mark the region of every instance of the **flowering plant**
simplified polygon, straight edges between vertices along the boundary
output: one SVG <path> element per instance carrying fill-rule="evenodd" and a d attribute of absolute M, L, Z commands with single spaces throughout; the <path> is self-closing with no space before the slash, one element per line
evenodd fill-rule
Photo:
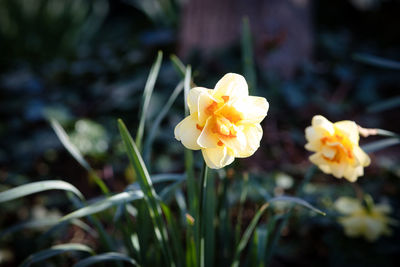
<path fill-rule="evenodd" d="M 248 96 L 248 87 L 244 77 L 238 74 L 230 73 L 224 76 L 216 85 L 214 90 L 198 87 L 192 88 L 189 92 L 187 102 L 190 111 L 190 115 L 180 122 L 175 128 L 175 138 L 181 141 L 184 146 L 189 149 L 197 150 L 201 149 L 205 161 L 208 167 L 215 169 L 221 168 L 232 163 L 235 157 L 242 158 L 249 157 L 258 149 L 263 132 L 260 123 L 267 114 L 269 105 L 266 99 L 262 97 Z"/>

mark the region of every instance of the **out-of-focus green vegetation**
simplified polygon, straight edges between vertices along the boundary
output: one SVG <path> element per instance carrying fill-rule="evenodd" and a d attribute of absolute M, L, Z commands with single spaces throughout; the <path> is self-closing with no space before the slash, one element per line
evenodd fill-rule
<path fill-rule="evenodd" d="M 183 11 L 181 1 L 31 0 L 0 0 L 0 190 L 42 180 L 60 179 L 72 184 L 89 200 L 102 194 L 95 181 L 99 177 L 112 192 L 121 192 L 138 179 L 137 174 L 129 167 L 115 118 L 123 118 L 131 132 L 136 132 L 147 76 L 158 50 L 164 51 L 164 58 L 146 115 L 147 121 L 154 122 L 182 77 L 168 57 L 178 51 L 179 22 Z M 211 88 L 225 72 L 251 73 L 249 79 L 259 95 L 267 98 L 271 105 L 268 117 L 263 123 L 264 135 L 260 150 L 251 158 L 236 161 L 234 166 L 216 173 L 216 190 L 227 195 L 219 195 L 217 213 L 221 224 L 215 238 L 215 261 L 222 264 L 225 257 L 234 257 L 230 252 L 264 200 L 283 193 L 293 194 L 310 164 L 305 149 L 304 128 L 309 125 L 313 115 L 322 114 L 334 121 L 350 118 L 365 127 L 378 127 L 399 133 L 399 95 L 400 73 L 397 66 L 400 59 L 400 38 L 395 26 L 400 24 L 398 13 L 400 6 L 397 1 L 382 1 L 365 9 L 344 0 L 330 3 L 315 0 L 313 21 L 315 26 L 314 59 L 301 66 L 293 79 L 286 80 L 257 66 L 245 65 L 253 55 L 249 52 L 250 39 L 244 39 L 207 59 L 195 54 L 182 61 L 192 66 L 194 83 Z M 340 195 L 354 196 L 363 192 L 370 194 L 376 199 L 387 201 L 393 208 L 392 217 L 400 221 L 400 191 L 399 146 L 394 146 L 372 154 L 372 164 L 357 184 L 350 184 L 318 172 L 311 183 L 304 188 L 304 200 L 329 213 L 326 217 L 316 216 L 296 208 L 279 235 L 274 255 L 266 254 L 265 259 L 273 266 L 289 265 L 293 266 L 395 266 L 400 251 L 398 227 L 393 227 L 393 235 L 373 243 L 346 237 L 336 219 L 332 204 Z M 54 220 L 78 208 L 77 203 L 70 200 L 70 196 L 59 192 L 48 192 L 1 204 L 0 231 L 0 264 L 15 266 L 34 252 L 62 243 L 81 243 L 101 252 L 107 251 L 107 240 L 99 234 L 95 218 L 79 221 L 54 229 L 43 221 L 33 225 L 19 225 L 18 231 L 5 232 L 20 223 L 47 218 Z M 153 145 L 145 160 L 151 173 L 182 173 L 185 168 L 182 145 L 174 140 L 173 129 L 183 117 L 183 94 L 181 94 L 160 123 L 160 127 L 154 134 Z M 242 263 L 255 267 L 261 260 L 248 251 L 269 251 L 270 247 L 263 247 L 273 228 L 285 219 L 287 208 L 284 203 L 276 203 L 260 221 L 243 254 Z M 138 213 L 147 215 L 134 226 L 140 236 L 133 236 L 129 252 L 140 259 L 151 259 L 159 263 L 161 255 L 153 256 L 156 250 L 151 241 L 152 227 L 143 205 L 126 206 L 131 217 L 121 219 L 129 222 Z M 48 118 L 54 118 L 64 127 L 73 142 L 94 170 L 88 173 L 65 149 L 50 125 Z M 102 213 L 105 232 L 122 241 L 127 230 L 112 222 L 119 210 Z M 154 185 L 166 200 L 175 197 L 170 211 L 175 214 L 186 208 L 181 200 L 187 189 L 178 190 L 174 196 L 169 195 L 168 184 Z M 70 256 L 52 259 L 48 263 L 69 266 L 77 260 Z M 197 176 L 201 166 L 201 155 L 193 153 Z M 135 255 L 137 239 L 144 240 L 140 245 L 149 249 Z M 148 134 L 152 129 L 149 123 L 144 130 Z M 179 218 L 180 222 L 187 220 L 183 212 Z M 248 35 L 248 25 L 244 24 L 243 31 Z M 376 139 L 370 136 L 362 145 Z M 225 238 L 228 232 L 237 236 Z M 249 172 L 249 179 L 242 178 Z M 114 247 L 122 248 L 121 242 Z M 180 177 L 171 179 L 179 182 Z"/>

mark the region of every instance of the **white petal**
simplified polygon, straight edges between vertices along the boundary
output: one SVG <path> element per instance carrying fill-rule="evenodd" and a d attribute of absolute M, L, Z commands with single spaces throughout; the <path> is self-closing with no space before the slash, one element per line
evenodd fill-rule
<path fill-rule="evenodd" d="M 204 125 L 208 117 L 213 114 L 209 113 L 212 111 L 208 110 L 208 109 L 213 102 L 217 102 L 215 100 L 209 93 L 203 93 L 200 93 L 198 97 L 198 115 L 199 123 L 202 125 Z M 214 104 L 217 105 L 216 103 Z"/>
<path fill-rule="evenodd" d="M 357 125 L 354 121 L 350 121 L 346 120 L 348 121 L 341 121 L 334 123 L 334 126 L 340 130 L 342 132 L 346 134 L 352 144 L 358 145 L 359 139 L 359 133 Z"/>
<path fill-rule="evenodd" d="M 234 156 L 242 158 L 248 157 L 254 154 L 257 149 L 259 148 L 261 139 L 263 134 L 263 132 L 262 127 L 258 124 L 253 124 L 249 125 L 245 125 L 243 131 L 243 133 L 246 139 L 246 145 L 244 149 Z"/>
<path fill-rule="evenodd" d="M 310 126 L 305 129 L 305 135 L 306 139 L 308 142 L 305 146 L 306 149 L 310 151 L 319 151 L 320 149 L 321 143 L 320 139 L 324 136 L 321 132 L 322 131 L 316 131 L 313 126 Z"/>
<path fill-rule="evenodd" d="M 222 96 L 229 96 L 231 101 L 232 100 L 238 98 L 242 98 L 248 96 L 248 86 L 244 77 L 238 74 L 233 73 L 229 73 L 219 80 L 215 87 L 213 96 L 216 98 L 221 99 Z"/>
<path fill-rule="evenodd" d="M 178 141 L 181 141 L 184 146 L 189 149 L 196 150 L 200 149 L 201 147 L 197 144 L 197 140 L 200 135 L 201 131 L 197 128 L 196 123 L 197 125 L 197 120 L 196 116 L 190 115 L 183 120 L 176 126 L 174 131 L 175 137 Z"/>
<path fill-rule="evenodd" d="M 191 114 L 197 113 L 198 111 L 198 101 L 200 94 L 204 94 L 203 93 L 207 94 L 209 91 L 208 89 L 201 87 L 196 87 L 189 90 L 187 101 L 189 107 L 190 113 Z"/>
<path fill-rule="evenodd" d="M 365 231 L 365 225 L 364 218 L 360 217 L 347 216 L 339 219 L 339 222 L 343 225 L 345 232 L 347 236 L 354 237 L 362 235 Z"/>
<path fill-rule="evenodd" d="M 381 221 L 370 217 L 366 217 L 368 218 L 365 218 L 365 228 L 364 235 L 368 241 L 372 241 L 371 242 L 376 240 L 380 237 L 379 236 L 383 234 L 385 229 L 385 224 Z"/>
<path fill-rule="evenodd" d="M 219 146 L 215 148 L 211 148 L 203 149 L 202 150 L 203 157 L 206 163 L 209 168 L 216 169 L 223 168 L 223 167 L 232 163 L 234 159 L 234 157 L 230 155 L 227 151 L 227 150 L 226 146 Z"/>
<path fill-rule="evenodd" d="M 317 115 L 313 117 L 312 121 L 312 125 L 315 129 L 318 132 L 322 130 L 329 133 L 331 135 L 335 134 L 334 133 L 334 128 L 332 123 L 324 117 L 320 115 Z"/>
<path fill-rule="evenodd" d="M 268 110 L 269 108 L 269 104 L 265 98 L 261 97 L 260 97 L 249 96 L 242 99 L 238 99 L 237 101 L 233 102 L 232 106 L 238 111 L 242 114 L 242 120 L 246 123 L 260 123 L 267 115 Z"/>
<path fill-rule="evenodd" d="M 213 117 L 209 117 L 207 120 L 205 125 L 202 131 L 197 140 L 197 144 L 203 148 L 214 148 L 218 146 L 217 144 L 219 141 L 217 134 L 213 133 L 212 131 L 212 127 L 214 127 L 214 119 Z"/>
<path fill-rule="evenodd" d="M 316 152 L 318 153 L 315 153 L 309 157 L 309 160 L 320 168 L 323 172 L 327 174 L 331 174 L 332 173 L 331 168 L 329 164 L 327 164 L 326 160 L 323 158 L 321 153 L 320 152 Z"/>
<path fill-rule="evenodd" d="M 341 163 L 332 163 L 330 166 L 332 173 L 332 175 L 336 177 L 337 178 L 342 178 L 346 169 L 347 165 L 344 161 L 339 162 Z"/>
<path fill-rule="evenodd" d="M 353 152 L 356 158 L 359 163 L 360 164 L 365 167 L 370 165 L 370 163 L 371 161 L 369 156 L 358 146 L 356 146 L 353 150 Z"/>
<path fill-rule="evenodd" d="M 356 182 L 359 176 L 363 175 L 363 169 L 360 165 L 361 169 L 358 167 L 354 167 L 350 165 L 348 165 L 343 174 L 343 177 L 347 179 L 348 181 L 352 182 Z"/>
<path fill-rule="evenodd" d="M 231 137 L 222 135 L 218 135 L 219 140 L 223 142 L 226 146 L 232 150 L 235 156 L 241 155 L 241 153 L 245 153 L 245 150 L 247 142 L 246 137 L 243 132 L 236 127 L 236 137 Z"/>
<path fill-rule="evenodd" d="M 324 146 L 321 151 L 323 155 L 324 156 L 330 159 L 333 159 L 336 153 L 336 150 L 326 146 Z"/>
<path fill-rule="evenodd" d="M 355 198 L 345 197 L 341 197 L 335 201 L 334 206 L 336 210 L 343 214 L 351 214 L 359 211 L 363 209 L 363 208 L 359 200 Z"/>

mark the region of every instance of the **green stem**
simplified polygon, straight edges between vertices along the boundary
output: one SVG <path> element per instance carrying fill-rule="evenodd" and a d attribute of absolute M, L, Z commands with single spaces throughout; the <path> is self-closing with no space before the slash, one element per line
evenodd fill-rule
<path fill-rule="evenodd" d="M 207 189 L 206 191 L 207 185 L 208 168 L 204 161 L 202 174 L 201 178 L 200 199 L 199 204 L 200 202 L 200 205 L 198 217 L 199 223 L 199 238 L 200 242 L 199 249 L 199 265 L 200 267 L 204 267 L 205 265 L 205 232 L 205 216 L 204 212 L 207 201 L 206 194 L 207 196 Z"/>
<path fill-rule="evenodd" d="M 247 196 L 248 188 L 249 175 L 247 172 L 243 174 L 243 187 L 240 198 L 239 203 L 237 219 L 236 230 L 236 243 L 237 245 L 239 241 L 240 243 L 240 232 L 242 224 L 243 210 L 243 206 Z"/>

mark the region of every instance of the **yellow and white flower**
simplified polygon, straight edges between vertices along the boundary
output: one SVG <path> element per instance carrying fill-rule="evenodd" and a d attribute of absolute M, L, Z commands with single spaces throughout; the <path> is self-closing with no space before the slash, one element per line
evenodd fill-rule
<path fill-rule="evenodd" d="M 345 234 L 350 237 L 362 237 L 371 242 L 376 240 L 383 235 L 391 235 L 391 230 L 389 225 L 394 223 L 394 220 L 387 216 L 391 211 L 391 207 L 386 204 L 380 204 L 374 205 L 371 200 L 369 207 L 363 206 L 360 200 L 348 197 L 340 197 L 335 203 L 335 209 L 344 215 L 339 217 L 338 221 L 344 228 Z"/>
<path fill-rule="evenodd" d="M 217 83 L 214 89 L 209 89 L 201 87 L 192 88 L 189 92 L 187 101 L 190 111 L 190 115 L 180 122 L 175 128 L 175 138 L 180 141 L 187 149 L 197 150 L 201 149 L 203 156 L 208 167 L 215 169 L 221 168 L 232 163 L 235 157 L 242 158 L 249 157 L 258 149 L 263 132 L 259 123 L 266 117 L 269 105 L 266 99 L 262 97 L 249 96 L 247 84 L 243 76 L 232 73 L 228 73 Z"/>
<path fill-rule="evenodd" d="M 359 131 L 356 123 L 352 121 L 341 121 L 334 123 L 332 123 L 320 114 L 313 117 L 311 126 L 306 128 L 305 132 L 306 138 L 308 142 L 305 146 L 306 149 L 315 153 L 309 157 L 310 161 L 315 164 L 324 172 L 328 174 L 332 174 L 337 178 L 345 178 L 351 182 L 355 182 L 364 172 L 364 168 L 370 164 L 370 158 L 359 146 Z"/>

